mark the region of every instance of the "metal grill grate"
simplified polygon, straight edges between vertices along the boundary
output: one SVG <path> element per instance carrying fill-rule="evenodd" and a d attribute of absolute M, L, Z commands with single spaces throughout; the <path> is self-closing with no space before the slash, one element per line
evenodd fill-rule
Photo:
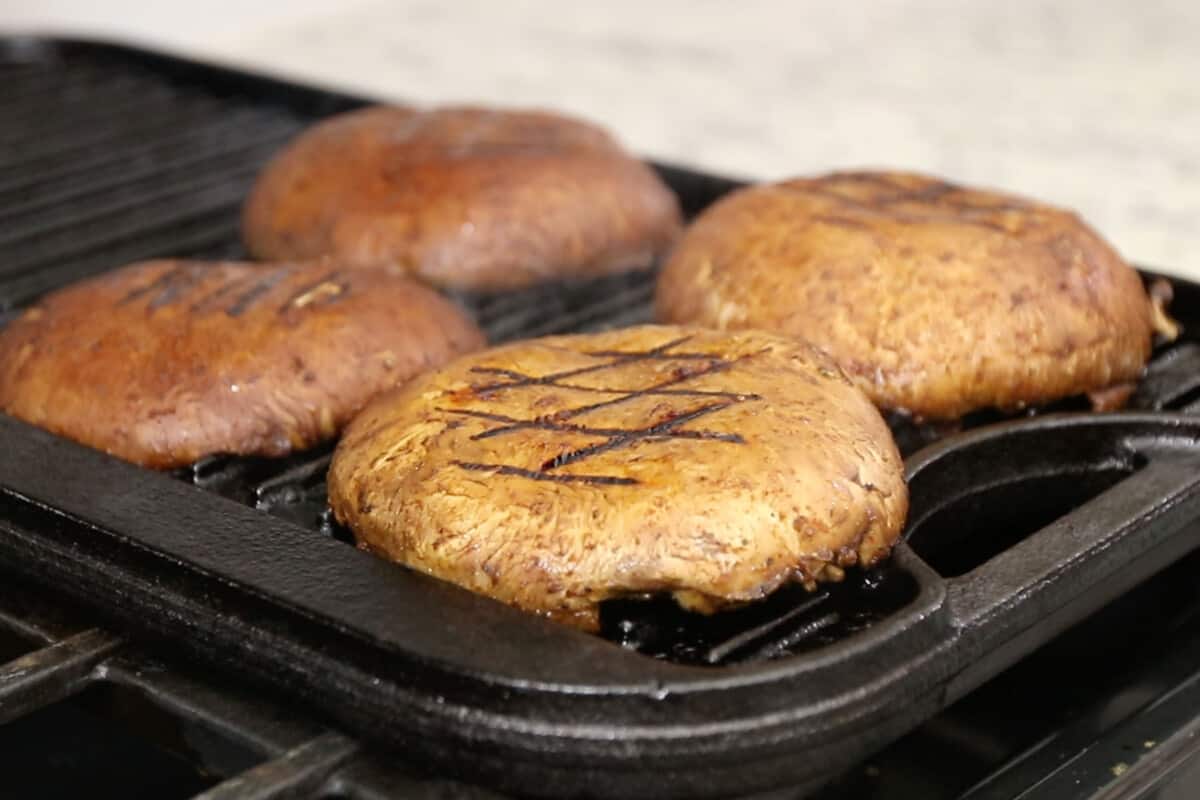
<path fill-rule="evenodd" d="M 481 789 L 445 779 L 425 777 L 415 768 L 402 766 L 395 756 L 377 757 L 352 740 L 283 705 L 222 679 L 219 690 L 203 677 L 91 623 L 86 612 L 68 607 L 62 599 L 0 572 L 0 633 L 12 634 L 32 644 L 36 649 L 0 666 L 0 726 L 101 685 L 119 687 L 143 697 L 179 721 L 209 735 L 188 737 L 190 753 L 219 782 L 198 796 L 196 800 L 270 800 L 287 797 L 350 798 L 356 800 L 388 798 L 494 797 Z M 231 759 L 227 751 L 236 746 L 239 756 Z M 247 760 L 259 762 L 241 770 Z"/>

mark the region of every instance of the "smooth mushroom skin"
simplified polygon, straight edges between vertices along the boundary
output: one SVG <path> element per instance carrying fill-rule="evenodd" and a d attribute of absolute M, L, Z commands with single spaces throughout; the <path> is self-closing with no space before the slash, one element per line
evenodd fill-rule
<path fill-rule="evenodd" d="M 547 280 L 594 277 L 646 267 L 675 240 L 682 226 L 678 200 L 649 167 L 627 154 L 606 131 L 589 123 L 548 112 L 455 107 L 427 110 L 385 106 L 340 114 L 302 133 L 268 164 L 254 186 L 244 209 L 243 236 L 250 252 L 263 259 L 303 259 L 329 255 L 365 268 L 390 263 L 436 286 L 466 290 L 514 289 Z"/>
<path fill-rule="evenodd" d="M 139 263 L 67 287 L 44 297 L 0 333 L 0 410 L 37 426 L 134 463 L 161 469 L 186 465 L 210 454 L 282 456 L 332 438 L 371 397 L 451 358 L 487 344 L 481 332 L 463 312 L 433 291 L 386 269 L 362 274 L 334 263 L 262 264 L 163 260 Z"/>
<path fill-rule="evenodd" d="M 647 327 L 519 342 L 458 359 L 373 402 L 350 426 L 336 450 L 328 478 L 330 507 L 364 549 L 518 607 L 590 630 L 597 626 L 599 604 L 609 598 L 666 591 L 687 608 L 707 612 L 761 598 L 787 582 L 839 581 L 846 566 L 875 564 L 886 556 L 901 532 L 908 506 L 900 456 L 880 414 L 828 358 L 809 346 L 766 333 L 723 333 L 673 327 Z"/>
<path fill-rule="evenodd" d="M 824 349 L 881 408 L 908 412 L 921 419 L 954 419 L 979 408 L 1013 410 L 1070 396 L 1096 392 L 1139 379 L 1150 353 L 1154 329 L 1170 334 L 1135 270 L 1074 213 L 999 193 L 971 189 L 913 174 L 854 172 L 752 187 L 728 195 L 700 216 L 680 240 L 660 275 L 655 298 L 659 320 L 730 330 L 760 328 L 806 340 Z"/>

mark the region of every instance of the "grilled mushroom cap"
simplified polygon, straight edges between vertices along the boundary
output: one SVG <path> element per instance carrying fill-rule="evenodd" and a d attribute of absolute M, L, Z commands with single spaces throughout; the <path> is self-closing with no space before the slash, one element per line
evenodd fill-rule
<path fill-rule="evenodd" d="M 677 200 L 650 168 L 628 155 L 607 132 L 589 123 L 545 112 L 452 108 L 424 111 L 394 107 L 376 107 L 336 116 L 303 133 L 266 166 L 245 207 L 244 234 L 248 249 L 262 259 L 295 259 L 332 255 L 361 267 L 391 263 L 434 285 L 464 289 L 507 289 L 556 278 L 599 276 L 646 266 L 677 237 L 681 224 Z"/>
<path fill-rule="evenodd" d="M 613 597 L 666 591 L 687 607 L 705 612 L 763 597 L 787 581 L 839 580 L 845 566 L 874 563 L 885 557 L 901 532 L 908 504 L 900 457 L 879 413 L 827 358 L 811 347 L 774 335 L 649 326 L 617 331 L 520 342 L 461 358 L 374 402 L 352 423 L 336 451 L 328 479 L 330 506 L 365 549 L 502 601 L 585 628 L 597 626 L 599 603 Z"/>
<path fill-rule="evenodd" d="M 128 266 L 48 295 L 0 333 L 0 410 L 53 432 L 136 463 L 157 468 L 181 466 L 214 453 L 280 456 L 332 438 L 371 397 L 455 355 L 485 345 L 481 332 L 458 308 L 428 288 L 388 271 L 358 273 L 332 262 L 267 265 L 225 262 L 153 261 Z"/>
<path fill-rule="evenodd" d="M 808 340 L 830 353 L 847 373 L 879 406 L 933 419 L 952 419 L 979 408 L 1013 409 L 1107 388 L 1138 378 L 1149 355 L 1156 311 L 1136 272 L 1075 214 L 1010 196 L 961 187 L 922 176 L 894 173 L 840 173 L 743 189 L 717 203 L 689 228 L 663 270 L 656 291 L 660 320 L 726 329 L 761 328 Z"/>

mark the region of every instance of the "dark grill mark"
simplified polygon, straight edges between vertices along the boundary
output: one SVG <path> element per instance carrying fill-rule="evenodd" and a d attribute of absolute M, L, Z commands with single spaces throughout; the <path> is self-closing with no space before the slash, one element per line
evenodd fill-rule
<path fill-rule="evenodd" d="M 493 429 L 471 436 L 472 440 L 482 440 L 520 429 L 534 429 L 586 435 L 612 437 L 638 433 L 644 438 L 667 439 L 671 438 L 686 439 L 705 439 L 738 443 L 744 443 L 744 438 L 737 434 L 701 430 L 671 431 L 672 427 L 700 416 L 689 412 L 687 416 L 677 416 L 652 426 L 662 430 L 594 427 L 555 421 L 555 416 L 527 420 L 523 420 L 499 414 L 462 409 L 450 409 L 438 408 L 442 412 L 462 415 L 510 424 L 506 427 Z M 720 403 L 715 409 L 727 407 L 733 403 Z"/>
<path fill-rule="evenodd" d="M 1009 229 L 1002 225 L 988 220 L 964 216 L 940 215 L 935 214 L 923 215 L 898 213 L 894 215 L 896 220 L 908 224 L 918 224 L 934 222 L 948 222 L 985 228 L 1002 233 L 1010 233 Z"/>
<path fill-rule="evenodd" d="M 150 309 L 157 308 L 170 302 L 185 290 L 196 283 L 199 276 L 191 269 L 184 265 L 177 265 L 165 271 L 148 284 L 135 288 L 122 297 L 117 303 L 118 306 L 125 305 L 145 297 L 153 295 L 149 305 Z M 164 295 L 167 299 L 163 300 Z"/>
<path fill-rule="evenodd" d="M 500 389 L 516 388 L 521 386 L 538 385 L 552 385 L 561 379 L 606 370 L 627 364 L 651 360 L 697 359 L 711 359 L 712 355 L 688 353 L 665 355 L 666 351 L 689 340 L 691 336 L 685 336 L 647 351 L 632 352 L 618 351 L 590 352 L 584 354 L 596 357 L 613 357 L 614 361 L 573 369 L 538 377 L 528 376 L 510 371 L 502 371 L 514 378 L 514 382 L 500 382 L 470 387 L 477 393 L 484 393 Z M 490 372 L 490 368 L 477 367 L 471 370 L 477 372 Z"/>
<path fill-rule="evenodd" d="M 596 485 L 630 485 L 638 483 L 634 479 L 616 476 L 559 474 L 535 471 L 507 465 L 488 464 L 457 461 L 452 464 L 464 469 L 474 471 L 485 471 L 498 474 L 519 476 L 535 480 L 563 483 L 578 483 Z"/>
<path fill-rule="evenodd" d="M 894 176 L 886 173 L 868 172 L 848 172 L 844 173 L 835 173 L 832 177 L 834 182 L 845 184 L 868 184 L 892 192 L 905 192 L 912 191 L 902 183 L 896 180 Z M 940 188 L 944 187 L 950 190 L 954 190 L 958 188 L 941 181 L 935 181 L 930 188 Z"/>
<path fill-rule="evenodd" d="M 595 387 L 556 381 L 550 384 L 541 384 L 569 390 L 593 393 L 622 395 L 634 393 L 650 396 L 716 397 L 739 401 L 762 399 L 760 395 L 711 390 L 669 389 L 640 389 Z M 472 368 L 472 372 L 505 375 L 522 381 L 521 385 L 530 385 L 523 382 L 528 376 L 518 372 L 497 368 L 478 367 Z M 480 391 L 481 387 L 472 387 L 472 391 Z M 493 385 L 490 390 L 495 390 L 498 385 Z M 503 384 L 499 386 L 507 387 L 511 384 Z"/>
<path fill-rule="evenodd" d="M 288 269 L 277 269 L 255 283 L 248 289 L 236 298 L 232 304 L 225 309 L 225 313 L 232 318 L 239 317 L 248 310 L 260 299 L 268 293 L 290 273 Z"/>
<path fill-rule="evenodd" d="M 667 353 L 662 349 L 671 345 L 665 345 L 650 351 L 585 351 L 583 354 L 594 357 L 607 357 L 627 359 L 631 361 L 640 361 L 655 360 L 664 361 L 687 360 L 710 360 L 714 358 L 713 354 L 684 352 L 676 353 Z M 679 342 L 685 341 L 691 337 L 686 337 Z"/>
<path fill-rule="evenodd" d="M 712 390 L 666 389 L 645 389 L 641 390 L 624 388 L 618 389 L 565 384 L 559 383 L 556 387 L 602 394 L 627 394 L 638 393 L 647 396 L 717 397 L 739 402 L 749 400 L 759 400 L 762 396 L 751 393 L 740 393 Z M 696 377 L 697 373 L 688 377 Z"/>
<path fill-rule="evenodd" d="M 880 176 L 870 175 L 860 176 L 840 176 L 843 181 L 850 183 L 864 183 L 882 187 L 886 192 L 862 197 L 853 196 L 830 186 L 802 183 L 780 184 L 784 189 L 802 194 L 822 197 L 847 208 L 885 214 L 896 221 L 907 224 L 946 222 L 976 226 L 1007 233 L 1007 227 L 978 215 L 1008 212 L 1029 212 L 1032 206 L 1018 201 L 975 204 L 952 196 L 965 190 L 952 184 L 938 182 L 916 189 L 907 189 Z M 813 216 L 818 220 L 844 227 L 866 227 L 865 223 L 842 215 L 831 214 Z M 896 207 L 905 204 L 927 204 L 931 207 L 926 211 L 903 211 Z"/>
<path fill-rule="evenodd" d="M 949 197 L 949 195 L 961 191 L 960 187 L 944 182 L 935 182 L 930 185 L 918 190 L 910 190 L 899 194 L 893 199 L 889 199 L 889 203 L 918 202 L 923 202 L 960 207 L 962 203 Z"/>
<path fill-rule="evenodd" d="M 662 441 L 672 439 L 699 439 L 745 445 L 741 434 L 702 430 L 678 430 L 682 425 L 741 402 L 761 399 L 759 395 L 669 388 L 684 382 L 726 370 L 754 353 L 730 360 L 704 353 L 671 353 L 670 349 L 687 341 L 691 337 L 683 337 L 646 351 L 591 351 L 584 355 L 608 360 L 600 364 L 534 377 L 509 369 L 482 367 L 473 368 L 473 372 L 501 376 L 510 380 L 470 387 L 477 395 L 530 385 L 589 391 L 617 395 L 608 399 L 530 419 L 521 419 L 498 413 L 468 409 L 437 409 L 442 412 L 486 420 L 500 424 L 472 436 L 472 440 L 488 439 L 522 430 L 541 430 L 604 437 L 602 442 L 560 453 L 533 470 L 508 465 L 453 462 L 467 469 L 490 469 L 502 474 L 556 481 L 616 485 L 637 484 L 635 479 L 610 476 L 564 476 L 552 470 L 644 441 Z M 668 395 L 694 397 L 716 397 L 718 401 L 666 417 L 642 428 L 610 428 L 575 424 L 567 421 L 597 409 L 615 406 L 641 397 Z M 602 389 L 565 383 L 563 379 L 583 374 L 609 370 L 638 361 L 654 360 L 671 361 L 677 359 L 685 361 L 704 360 L 704 365 L 677 368 L 671 377 L 641 389 Z"/>
<path fill-rule="evenodd" d="M 246 283 L 249 276 L 239 276 L 222 284 L 192 304 L 190 310 L 195 313 L 202 312 L 214 307 L 234 291 Z"/>
<path fill-rule="evenodd" d="M 284 267 L 265 272 L 258 270 L 232 278 L 209 291 L 189 306 L 191 313 L 201 313 L 221 307 L 228 316 L 236 318 L 244 314 L 293 272 L 290 268 Z M 204 282 L 210 273 L 219 272 L 219 268 L 207 265 L 181 264 L 166 271 L 149 283 L 131 290 L 118 301 L 117 305 L 124 305 L 149 296 L 148 308 L 154 310 L 171 304 L 184 298 L 190 290 Z M 307 293 L 317 289 L 323 284 L 332 283 L 340 278 L 340 271 L 334 270 L 318 279 L 307 283 L 295 291 L 280 308 L 281 312 L 289 308 Z M 340 300 L 350 284 L 343 278 L 337 285 L 337 290 L 313 299 L 307 306 L 325 305 Z"/>
<path fill-rule="evenodd" d="M 615 429 L 606 441 L 560 454 L 540 465 L 543 471 L 553 469 L 580 461 L 599 454 L 630 446 L 640 441 L 662 438 L 698 438 L 723 441 L 740 444 L 745 444 L 744 439 L 739 434 L 722 434 L 705 431 L 694 432 L 692 436 L 679 436 L 672 430 L 678 426 L 719 410 L 730 407 L 731 403 L 713 403 L 640 429 Z"/>
<path fill-rule="evenodd" d="M 172 303 L 184 295 L 193 287 L 202 282 L 204 276 L 200 270 L 188 270 L 178 278 L 167 283 L 148 304 L 149 310 L 154 310 Z"/>
<path fill-rule="evenodd" d="M 645 389 L 641 389 L 610 399 L 574 408 L 560 412 L 553 416 L 557 419 L 569 419 L 602 408 L 610 407 L 628 402 L 647 395 L 650 391 L 655 391 L 705 375 L 724 371 L 732 367 L 735 362 L 723 361 L 713 361 L 703 369 L 675 376 Z M 510 429 L 497 429 L 497 433 L 507 433 Z M 519 429 L 515 425 L 512 430 Z"/>

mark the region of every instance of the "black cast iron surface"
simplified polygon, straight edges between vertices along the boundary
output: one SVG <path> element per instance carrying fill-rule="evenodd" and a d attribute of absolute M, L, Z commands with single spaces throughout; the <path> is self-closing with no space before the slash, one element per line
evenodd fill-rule
<path fill-rule="evenodd" d="M 908 459 L 913 509 L 908 536 L 889 567 L 815 598 L 788 592 L 763 605 L 708 621 L 636 602 L 606 609 L 606 640 L 559 627 L 360 553 L 343 542 L 322 515 L 324 454 L 306 454 L 281 462 L 214 458 L 181 476 L 152 474 L 0 416 L 0 562 L 84 601 L 121 625 L 167 639 L 213 663 L 301 697 L 348 729 L 509 790 L 527 793 L 694 796 L 813 785 L 874 751 L 1200 543 L 1200 421 L 1182 413 L 1197 387 L 1197 346 L 1187 341 L 1159 355 L 1135 402 L 1142 413 L 1044 415 L 949 436 Z M 237 255 L 236 210 L 258 166 L 287 137 L 318 116 L 355 105 L 351 99 L 133 51 L 87 45 L 11 42 L 0 61 L 6 79 L 0 135 L 0 309 L 12 311 L 52 287 L 141 257 Z M 654 274 L 647 273 L 491 297 L 459 295 L 494 340 L 646 321 Z M 663 173 L 692 213 L 737 183 L 663 167 Z M 64 674 L 84 673 L 101 644 L 89 640 L 60 648 Z M 1200 312 L 1196 288 L 1178 282 L 1177 311 L 1188 325 Z"/>

